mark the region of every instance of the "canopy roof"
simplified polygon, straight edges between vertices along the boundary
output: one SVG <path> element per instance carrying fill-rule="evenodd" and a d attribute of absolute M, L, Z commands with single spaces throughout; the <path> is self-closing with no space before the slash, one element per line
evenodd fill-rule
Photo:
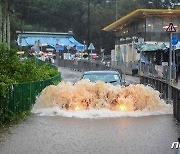
<path fill-rule="evenodd" d="M 58 44 L 65 46 L 73 47 L 74 46 L 84 46 L 84 45 L 80 43 L 76 40 L 74 38 L 72 35 L 73 34 L 65 33 L 60 33 L 44 32 L 26 32 L 22 33 L 18 33 L 18 36 L 17 41 L 18 45 L 25 46 L 31 46 L 35 45 L 35 41 L 37 41 L 39 40 L 41 45 L 46 44 L 46 45 L 50 45 L 54 47 Z"/>
<path fill-rule="evenodd" d="M 156 44 L 152 44 L 142 43 L 144 44 L 137 43 L 139 44 L 134 44 L 134 47 L 139 51 L 144 51 L 145 52 L 150 51 L 165 50 L 167 48 L 165 44 L 158 45 Z"/>
<path fill-rule="evenodd" d="M 139 19 L 140 18 L 152 15 L 153 16 L 180 16 L 180 10 L 161 9 L 138 9 L 134 11 L 123 17 L 109 25 L 102 29 L 105 31 L 117 31 L 132 22 Z"/>

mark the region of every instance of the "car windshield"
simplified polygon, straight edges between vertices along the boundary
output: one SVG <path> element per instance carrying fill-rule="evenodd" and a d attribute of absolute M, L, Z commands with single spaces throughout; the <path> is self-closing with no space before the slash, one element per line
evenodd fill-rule
<path fill-rule="evenodd" d="M 99 80 L 104 81 L 106 83 L 111 83 L 113 85 L 121 85 L 121 83 L 120 78 L 118 74 L 101 74 L 97 73 L 99 74 L 84 74 L 83 79 L 88 79 L 92 82 L 97 82 Z"/>

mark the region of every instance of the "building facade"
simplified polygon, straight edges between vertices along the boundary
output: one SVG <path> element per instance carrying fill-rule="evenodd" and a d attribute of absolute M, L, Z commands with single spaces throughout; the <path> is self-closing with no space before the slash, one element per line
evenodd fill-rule
<path fill-rule="evenodd" d="M 115 47 L 116 59 L 119 60 L 123 60 L 123 54 L 125 50 L 127 52 L 127 56 L 126 60 L 127 62 L 139 60 L 139 54 L 136 49 L 135 50 L 133 44 L 138 43 L 144 42 L 148 44 L 161 45 L 163 42 L 168 48 L 170 38 L 169 33 L 165 32 L 167 28 L 170 23 L 173 23 L 175 28 L 176 28 L 176 33 L 173 33 L 173 36 L 178 36 L 176 37 L 180 38 L 180 10 L 175 10 L 155 9 L 139 9 L 135 11 L 120 19 L 108 26 L 103 29 L 105 31 L 110 31 L 115 32 L 116 39 L 115 43 Z"/>
<path fill-rule="evenodd" d="M 145 50 L 150 51 L 159 50 L 163 50 L 167 49 L 168 50 L 170 42 L 170 33 L 166 32 L 166 30 L 171 22 L 174 26 L 176 30 L 176 32 L 172 34 L 178 38 L 180 38 L 180 9 L 172 9 L 174 10 L 166 9 L 138 9 L 114 22 L 103 29 L 105 31 L 110 31 L 115 33 L 115 49 L 114 56 L 115 62 L 111 63 L 120 66 L 126 62 L 128 66 L 130 64 L 131 64 L 131 68 L 136 67 L 140 58 L 141 57 L 141 61 L 145 61 L 147 60 L 141 56 L 140 57 L 140 52 L 138 52 L 137 45 L 146 45 Z M 146 61 L 150 61 L 154 58 L 154 57 L 152 57 Z"/>

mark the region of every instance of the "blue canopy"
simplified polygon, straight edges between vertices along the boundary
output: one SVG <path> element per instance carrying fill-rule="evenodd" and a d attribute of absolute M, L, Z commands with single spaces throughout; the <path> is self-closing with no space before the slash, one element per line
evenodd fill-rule
<path fill-rule="evenodd" d="M 64 46 L 60 45 L 58 45 L 57 47 L 56 45 L 56 50 L 61 51 L 65 50 L 64 49 Z"/>
<path fill-rule="evenodd" d="M 77 46 L 81 46 L 82 49 L 84 46 L 84 45 L 80 43 L 76 40 L 74 38 L 72 35 L 62 34 L 64 35 L 55 35 L 51 34 L 53 35 L 41 34 L 28 34 L 24 33 L 22 34 L 18 34 L 18 36 L 17 41 L 18 45 L 25 46 L 31 46 L 35 45 L 35 41 L 38 41 L 39 40 L 41 44 L 45 44 L 50 45 L 53 47 L 55 47 L 57 43 L 58 44 L 62 46 L 67 46 L 72 47 Z"/>

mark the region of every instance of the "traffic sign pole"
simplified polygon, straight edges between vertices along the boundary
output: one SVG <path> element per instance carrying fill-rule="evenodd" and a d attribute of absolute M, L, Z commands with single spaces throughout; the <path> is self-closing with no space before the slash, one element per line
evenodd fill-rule
<path fill-rule="evenodd" d="M 92 60 L 92 48 L 91 50 L 91 62 Z"/>
<path fill-rule="evenodd" d="M 172 86 L 171 88 L 172 84 L 172 42 L 173 42 L 174 45 L 175 40 L 174 42 L 174 38 L 173 41 L 172 40 L 172 32 L 176 32 L 176 30 L 173 24 L 174 23 L 170 23 L 167 29 L 166 28 L 166 32 L 170 32 L 170 37 L 169 52 L 169 75 L 168 90 L 168 97 L 169 101 L 171 101 L 172 95 Z"/>
<path fill-rule="evenodd" d="M 88 48 L 88 50 L 91 50 L 91 55 L 90 59 L 92 62 L 92 50 L 95 50 L 95 48 L 93 44 L 91 42 Z"/>
<path fill-rule="evenodd" d="M 170 32 L 170 39 L 169 52 L 169 80 L 168 93 L 168 99 L 170 100 L 171 99 L 172 91 L 171 92 L 172 88 L 171 90 L 172 80 L 172 32 Z"/>
<path fill-rule="evenodd" d="M 176 78 L 176 66 L 175 57 L 176 55 L 175 50 L 175 46 L 173 44 L 172 49 L 173 53 L 172 51 L 173 57 L 173 86 Z"/>

